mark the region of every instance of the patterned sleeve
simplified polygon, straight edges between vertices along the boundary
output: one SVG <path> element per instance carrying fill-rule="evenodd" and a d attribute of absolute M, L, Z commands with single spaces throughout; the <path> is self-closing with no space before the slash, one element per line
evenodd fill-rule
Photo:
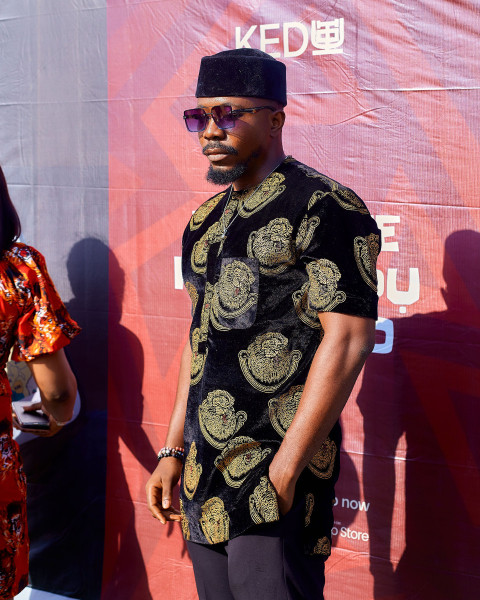
<path fill-rule="evenodd" d="M 315 312 L 336 312 L 376 319 L 378 299 L 377 292 L 376 262 L 380 249 L 380 232 L 361 199 L 348 187 L 329 192 L 315 192 L 310 199 L 307 213 L 300 226 L 297 242 L 308 276 L 307 292 L 308 296 L 308 307 Z"/>
<path fill-rule="evenodd" d="M 16 252 L 17 256 L 16 266 L 23 276 L 21 285 L 22 311 L 17 323 L 16 338 L 12 358 L 17 361 L 29 361 L 40 355 L 54 352 L 64 347 L 80 332 L 80 328 L 75 321 L 71 318 L 62 302 L 48 273 L 44 258 L 39 252 L 30 247 L 20 246 Z"/>

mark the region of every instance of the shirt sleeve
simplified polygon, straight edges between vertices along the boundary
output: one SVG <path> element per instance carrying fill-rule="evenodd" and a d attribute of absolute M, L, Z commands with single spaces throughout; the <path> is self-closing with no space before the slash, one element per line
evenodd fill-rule
<path fill-rule="evenodd" d="M 80 328 L 75 321 L 71 318 L 62 302 L 48 273 L 44 258 L 40 253 L 32 248 L 27 248 L 22 253 L 23 264 L 21 270 L 23 276 L 22 287 L 23 306 L 21 314 L 17 322 L 16 337 L 12 356 L 13 360 L 28 361 L 40 355 L 54 352 L 64 347 L 80 332 Z"/>
<path fill-rule="evenodd" d="M 380 232 L 361 199 L 351 190 L 345 188 L 328 192 L 315 192 L 310 199 L 307 212 L 302 221 L 297 239 L 297 248 L 308 275 L 308 282 L 305 287 L 309 310 L 317 312 L 336 312 L 376 319 L 378 302 L 377 289 L 376 263 L 380 248 Z"/>

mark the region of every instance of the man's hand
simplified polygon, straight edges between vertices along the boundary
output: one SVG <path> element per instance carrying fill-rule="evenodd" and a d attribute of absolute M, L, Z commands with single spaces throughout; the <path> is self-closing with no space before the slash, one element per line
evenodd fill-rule
<path fill-rule="evenodd" d="M 164 457 L 159 462 L 155 470 L 146 484 L 147 503 L 152 515 L 164 525 L 168 521 L 181 521 L 181 516 L 178 510 L 171 506 L 172 495 L 172 491 L 179 480 L 182 468 L 182 463 L 179 459 L 172 457 Z"/>
<path fill-rule="evenodd" d="M 284 516 L 292 507 L 294 499 L 295 489 L 295 480 L 287 477 L 284 466 L 274 457 L 269 469 L 269 478 L 276 492 L 279 511 Z"/>

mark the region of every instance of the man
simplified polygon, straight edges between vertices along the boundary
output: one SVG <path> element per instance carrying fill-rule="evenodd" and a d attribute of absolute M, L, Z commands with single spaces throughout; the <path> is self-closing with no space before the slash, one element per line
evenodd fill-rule
<path fill-rule="evenodd" d="M 339 471 L 340 432 L 338 419 L 373 343 L 377 305 L 375 262 L 379 251 L 379 233 L 363 202 L 350 190 L 283 153 L 282 136 L 287 99 L 285 65 L 257 49 L 237 49 L 202 58 L 197 88 L 198 108 L 185 111 L 186 128 L 197 133 L 203 152 L 210 162 L 207 180 L 230 187 L 205 202 L 193 215 L 183 237 L 183 277 L 193 305 L 190 339 L 182 355 L 176 400 L 159 464 L 146 486 L 150 510 L 159 521 L 180 520 L 192 561 L 200 599 L 236 600 L 323 599 L 324 561 L 330 553 L 334 485 Z M 172 490 L 182 474 L 179 514 L 171 505 Z"/>

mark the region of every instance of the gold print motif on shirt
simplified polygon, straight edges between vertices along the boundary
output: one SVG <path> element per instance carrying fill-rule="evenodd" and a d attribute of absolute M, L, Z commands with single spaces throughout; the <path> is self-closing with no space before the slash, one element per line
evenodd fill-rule
<path fill-rule="evenodd" d="M 202 465 L 196 462 L 197 451 L 195 442 L 192 442 L 189 452 L 185 461 L 183 480 L 184 490 L 186 497 L 191 500 L 195 494 L 202 471 Z"/>
<path fill-rule="evenodd" d="M 313 493 L 309 493 L 306 495 L 305 516 L 305 527 L 308 527 L 310 524 L 311 516 L 313 512 L 315 501 Z"/>
<path fill-rule="evenodd" d="M 210 226 L 204 235 L 194 244 L 191 255 L 191 265 L 192 269 L 195 273 L 202 274 L 206 273 L 208 253 L 211 245 L 221 241 L 222 237 L 222 227 L 219 221 Z"/>
<path fill-rule="evenodd" d="M 288 351 L 288 338 L 277 332 L 268 332 L 259 336 L 248 346 L 247 350 L 241 350 L 238 355 L 241 368 L 246 379 L 255 389 L 267 393 L 275 392 L 296 370 L 300 361 L 302 354 L 299 350 Z"/>
<path fill-rule="evenodd" d="M 196 328 L 192 333 L 191 345 L 192 345 L 191 373 L 191 385 L 196 385 L 200 380 L 203 374 L 204 367 L 206 358 L 208 353 L 208 349 L 207 348 L 204 354 L 199 351 L 200 333 L 200 329 Z"/>
<path fill-rule="evenodd" d="M 186 280 L 185 285 L 186 289 L 190 297 L 192 304 L 192 315 L 195 311 L 199 296 L 197 291 L 194 285 L 187 281 Z"/>
<path fill-rule="evenodd" d="M 298 167 L 301 171 L 305 173 L 307 177 L 319 179 L 327 185 L 333 190 L 338 189 L 339 185 L 336 181 L 320 173 L 314 169 L 303 164 L 299 162 Z"/>
<path fill-rule="evenodd" d="M 181 524 L 182 532 L 185 539 L 186 540 L 190 540 L 191 536 L 190 531 L 188 518 L 186 515 L 181 497 L 179 501 L 180 502 Z"/>
<path fill-rule="evenodd" d="M 315 230 L 320 223 L 320 218 L 316 216 L 312 217 L 309 219 L 305 216 L 302 221 L 297 232 L 296 243 L 297 252 L 301 253 L 306 250 L 310 243 L 313 237 Z"/>
<path fill-rule="evenodd" d="M 207 394 L 206 398 L 200 405 L 198 409 L 200 427 L 203 434 L 207 441 L 214 447 L 218 449 L 224 448 L 229 439 L 233 437 L 247 420 L 247 415 L 245 411 L 241 411 L 235 412 L 234 405 L 235 399 L 227 392 L 223 390 L 215 390 Z"/>
<path fill-rule="evenodd" d="M 199 382 L 203 375 L 204 368 L 208 352 L 208 347 L 203 354 L 200 350 L 200 344 L 203 344 L 207 339 L 208 329 L 212 303 L 213 291 L 213 286 L 207 282 L 205 288 L 204 300 L 200 320 L 200 328 L 196 328 L 192 333 L 191 342 L 192 349 L 191 370 L 191 385 L 195 385 Z"/>
<path fill-rule="evenodd" d="M 260 483 L 255 488 L 249 499 L 250 514 L 253 522 L 257 524 L 273 522 L 279 520 L 279 513 L 276 493 L 267 476 L 263 476 L 260 480 Z"/>
<path fill-rule="evenodd" d="M 319 201 L 329 194 L 330 192 L 326 191 L 316 190 L 312 195 L 308 203 L 307 208 L 309 210 Z"/>
<path fill-rule="evenodd" d="M 339 205 L 346 210 L 356 211 L 362 214 L 369 214 L 369 212 L 362 200 L 352 191 L 347 188 L 340 188 L 335 192 L 331 194 L 332 196 Z"/>
<path fill-rule="evenodd" d="M 238 209 L 238 214 L 243 218 L 247 218 L 259 211 L 285 191 L 286 186 L 280 184 L 285 180 L 285 176 L 279 173 L 274 172 L 263 181 L 259 189 L 255 190 L 254 193 L 244 199 L 242 204 Z"/>
<path fill-rule="evenodd" d="M 200 318 L 200 325 L 201 337 L 202 341 L 206 341 L 207 339 L 210 315 L 212 308 L 212 301 L 214 293 L 214 286 L 207 282 L 205 286 L 204 298 L 204 302 L 202 308 L 202 312 Z"/>
<path fill-rule="evenodd" d="M 303 385 L 299 385 L 295 386 L 292 386 L 288 391 L 276 398 L 270 399 L 268 403 L 269 411 L 269 417 L 273 427 L 280 436 L 284 437 L 287 430 L 290 425 L 297 410 L 304 387 Z"/>
<path fill-rule="evenodd" d="M 201 508 L 202 513 L 199 520 L 203 532 L 209 544 L 213 544 L 225 542 L 229 539 L 229 517 L 222 500 L 218 497 L 211 497 Z"/>
<path fill-rule="evenodd" d="M 327 437 L 320 449 L 313 457 L 308 466 L 311 472 L 319 478 L 322 479 L 326 479 L 330 478 L 333 472 L 337 450 L 335 442 L 328 437 Z"/>
<path fill-rule="evenodd" d="M 317 543 L 313 550 L 313 554 L 317 555 L 321 555 L 328 556 L 331 554 L 331 544 L 328 538 L 325 536 L 317 541 Z"/>
<path fill-rule="evenodd" d="M 314 192 L 311 197 L 308 204 L 308 211 L 319 201 L 328 196 L 332 197 L 342 209 L 359 212 L 362 214 L 369 214 L 369 212 L 362 200 L 352 191 L 346 188 L 339 188 L 338 185 L 330 191 L 323 191 L 319 190 Z"/>
<path fill-rule="evenodd" d="M 376 272 L 376 263 L 380 249 L 379 242 L 379 236 L 372 233 L 365 238 L 359 236 L 354 239 L 354 251 L 356 262 L 362 277 L 367 284 L 377 293 L 377 287 L 376 283 L 377 279 Z"/>
<path fill-rule="evenodd" d="M 323 339 L 323 330 L 318 315 L 318 311 L 311 309 L 308 304 L 308 291 L 311 283 L 306 282 L 300 290 L 295 291 L 292 295 L 293 301 L 297 315 L 301 321 L 310 327 L 316 329 L 322 329 L 321 335 Z"/>
<path fill-rule="evenodd" d="M 214 287 L 212 318 L 212 323 L 217 329 L 224 330 L 228 330 L 228 328 L 218 322 L 218 315 L 225 319 L 234 319 L 244 314 L 257 303 L 258 298 L 258 294 L 251 291 L 252 287 L 255 282 L 255 277 L 252 271 L 248 265 L 238 260 L 235 260 L 223 267 L 218 281 Z"/>
<path fill-rule="evenodd" d="M 308 300 L 309 308 L 319 311 L 328 311 L 346 300 L 346 294 L 342 291 L 337 291 L 338 282 L 342 276 L 336 264 L 326 259 L 318 259 L 307 264 L 306 267 L 309 277 Z"/>
<path fill-rule="evenodd" d="M 222 192 L 221 192 L 208 200 L 204 203 L 195 211 L 190 220 L 189 226 L 191 231 L 198 229 L 203 223 L 210 213 L 217 205 L 222 198 L 227 194 Z"/>
<path fill-rule="evenodd" d="M 247 255 L 251 258 L 255 258 L 259 261 L 260 265 L 259 269 L 262 274 L 269 275 L 279 274 L 285 271 L 289 266 L 295 262 L 295 250 L 292 238 L 292 227 L 287 218 L 278 218 L 272 220 L 265 226 L 250 234 L 247 245 Z"/>
<path fill-rule="evenodd" d="M 232 487 L 237 488 L 241 486 L 251 470 L 255 468 L 271 451 L 270 447 L 262 450 L 260 443 L 247 436 L 240 436 L 229 441 L 223 450 L 220 456 L 215 459 L 215 465 L 222 473 L 225 479 L 226 483 Z"/>

